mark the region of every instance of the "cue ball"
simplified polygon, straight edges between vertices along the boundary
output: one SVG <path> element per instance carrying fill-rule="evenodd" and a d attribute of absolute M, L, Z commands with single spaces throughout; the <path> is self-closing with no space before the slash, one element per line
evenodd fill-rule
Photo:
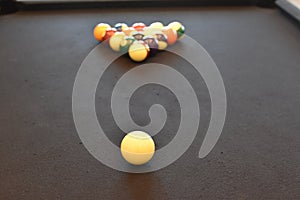
<path fill-rule="evenodd" d="M 123 139 L 121 143 L 121 153 L 124 159 L 129 163 L 133 165 L 142 165 L 150 161 L 153 156 L 155 152 L 155 144 L 151 136 L 148 134 L 142 131 L 135 131 L 128 133 Z"/>

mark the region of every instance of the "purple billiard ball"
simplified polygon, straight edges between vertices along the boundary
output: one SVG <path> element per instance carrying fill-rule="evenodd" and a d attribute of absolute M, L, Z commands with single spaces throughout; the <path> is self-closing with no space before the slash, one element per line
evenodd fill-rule
<path fill-rule="evenodd" d="M 157 39 L 156 39 L 152 36 L 145 36 L 144 38 L 143 36 L 143 40 L 147 45 L 148 43 L 148 45 L 150 49 L 150 54 L 151 56 L 155 55 L 158 51 L 159 47 Z"/>

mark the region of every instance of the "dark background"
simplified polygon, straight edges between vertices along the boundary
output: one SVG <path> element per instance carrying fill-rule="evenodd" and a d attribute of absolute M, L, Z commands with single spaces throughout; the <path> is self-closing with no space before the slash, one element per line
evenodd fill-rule
<path fill-rule="evenodd" d="M 299 199 L 300 195 L 299 191 L 300 95 L 300 55 L 300 25 L 276 8 L 269 9 L 249 6 L 250 7 L 189 7 L 151 8 L 115 8 L 80 10 L 26 11 L 0 16 L 0 106 L 0 199 L 175 199 Z M 71 98 L 73 85 L 77 70 L 85 57 L 97 44 L 92 35 L 92 29 L 97 23 L 102 21 L 114 24 L 120 21 L 125 21 L 129 24 L 134 23 L 138 18 L 147 24 L 157 20 L 167 23 L 174 20 L 180 20 L 186 27 L 186 33 L 202 44 L 217 64 L 223 77 L 228 99 L 228 111 L 224 129 L 220 139 L 211 153 L 204 159 L 196 159 L 207 126 L 205 118 L 196 139 L 188 151 L 178 160 L 168 167 L 154 173 L 144 174 L 129 174 L 118 172 L 103 165 L 91 156 L 81 143 L 74 126 L 71 107 Z M 166 59 L 168 55 L 160 54 L 155 59 Z M 141 102 L 143 92 L 135 98 Z M 204 110 L 204 116 L 209 116 L 209 110 Z M 207 107 L 207 96 L 202 101 Z M 203 96 L 207 95 L 203 86 Z M 167 95 L 167 101 L 173 95 Z"/>
<path fill-rule="evenodd" d="M 186 0 L 182 1 L 174 0 L 115 0 L 82 0 L 84 1 L 76 0 L 0 0 L 0 14 L 3 14 L 15 12 L 19 10 L 38 10 L 77 9 L 89 8 L 120 7 L 122 8 L 127 7 L 141 7 L 145 6 L 150 7 L 154 7 L 161 6 L 159 7 L 190 6 L 233 6 L 231 5 L 238 6 L 236 5 L 245 6 L 253 5 L 264 7 L 274 7 L 275 3 L 275 0 Z"/>

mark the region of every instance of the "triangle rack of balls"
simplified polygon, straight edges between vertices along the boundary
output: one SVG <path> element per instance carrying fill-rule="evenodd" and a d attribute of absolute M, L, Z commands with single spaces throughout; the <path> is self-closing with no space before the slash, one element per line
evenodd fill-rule
<path fill-rule="evenodd" d="M 106 23 L 100 23 L 95 26 L 94 31 L 94 36 L 97 41 L 103 42 L 109 45 L 113 51 L 124 53 L 123 54 L 127 53 L 132 60 L 136 62 L 141 62 L 145 60 L 148 56 L 152 56 L 156 54 L 160 51 L 166 49 L 170 45 L 175 44 L 177 40 L 181 38 L 184 34 L 186 28 L 179 22 L 175 21 L 170 23 L 166 26 L 160 22 L 154 22 L 147 26 L 143 23 L 135 23 L 131 26 L 129 26 L 125 23 L 118 23 L 113 27 Z"/>

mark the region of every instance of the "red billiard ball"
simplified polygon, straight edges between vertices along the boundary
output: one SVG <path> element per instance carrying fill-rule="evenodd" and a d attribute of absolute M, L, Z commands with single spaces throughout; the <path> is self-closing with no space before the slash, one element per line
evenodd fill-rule
<path fill-rule="evenodd" d="M 139 22 L 140 23 L 134 23 L 132 26 L 135 30 L 140 31 L 141 31 L 147 26 L 143 23 Z"/>
<path fill-rule="evenodd" d="M 169 45 L 171 45 L 175 43 L 176 43 L 177 39 L 177 32 L 171 28 L 167 27 L 164 27 L 162 30 L 162 31 L 167 37 L 167 41 Z"/>
<path fill-rule="evenodd" d="M 108 28 L 106 31 L 105 35 L 104 35 L 103 39 L 106 44 L 108 44 L 110 38 L 115 34 L 116 30 L 115 28 Z"/>

